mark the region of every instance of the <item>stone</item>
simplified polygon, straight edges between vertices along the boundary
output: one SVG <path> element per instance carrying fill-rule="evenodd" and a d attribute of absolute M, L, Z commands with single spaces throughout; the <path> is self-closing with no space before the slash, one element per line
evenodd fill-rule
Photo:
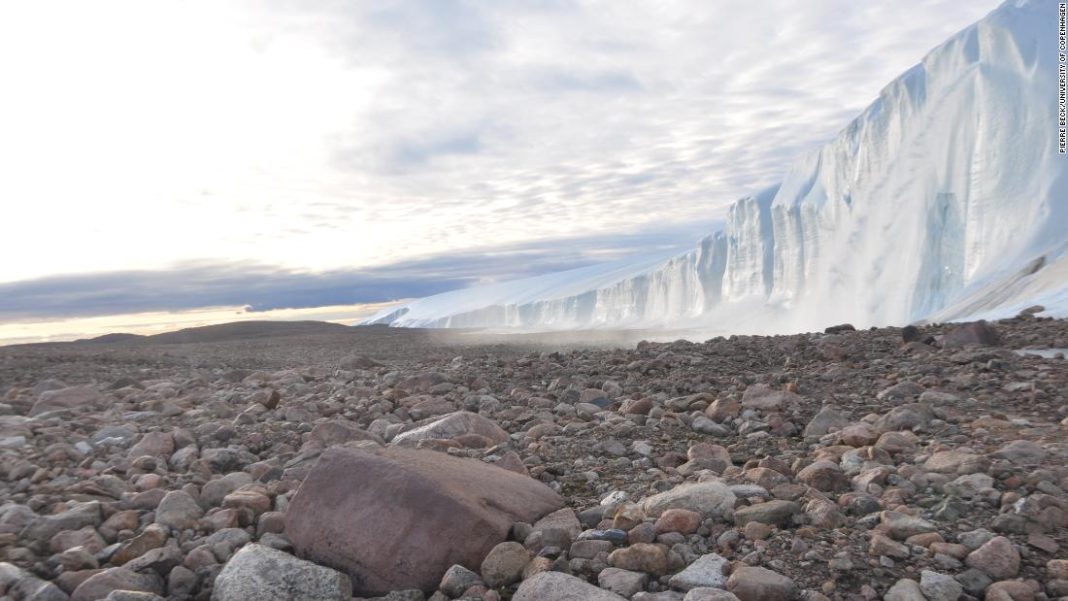
<path fill-rule="evenodd" d="M 798 592 L 795 583 L 788 577 L 763 567 L 743 566 L 735 569 L 727 580 L 727 590 L 734 594 L 742 601 L 791 601 Z"/>
<path fill-rule="evenodd" d="M 450 599 L 461 597 L 464 592 L 473 586 L 482 583 L 480 576 L 476 573 L 460 565 L 452 565 L 445 573 L 438 587 L 438 589 L 447 594 Z"/>
<path fill-rule="evenodd" d="M 511 601 L 625 601 L 624 597 L 592 585 L 581 579 L 559 572 L 540 572 L 521 583 Z"/>
<path fill-rule="evenodd" d="M 124 542 L 112 556 L 110 562 L 116 566 L 120 566 L 142 555 L 152 549 L 162 547 L 168 538 L 166 528 L 156 524 L 151 524 L 140 534 Z"/>
<path fill-rule="evenodd" d="M 994 452 L 994 456 L 1004 459 L 1018 465 L 1038 465 L 1050 454 L 1046 449 L 1033 441 L 1023 440 L 1015 440 L 1006 444 Z"/>
<path fill-rule="evenodd" d="M 119 590 L 158 593 L 163 593 L 163 581 L 157 575 L 150 573 L 139 573 L 124 567 L 115 567 L 98 572 L 80 583 L 70 596 L 70 601 L 95 601 L 105 598 L 110 592 Z"/>
<path fill-rule="evenodd" d="M 993 478 L 985 474 L 979 473 L 975 473 L 961 476 L 952 481 L 945 484 L 944 489 L 947 493 L 964 498 L 971 498 L 977 496 L 980 492 L 993 487 L 995 482 Z"/>
<path fill-rule="evenodd" d="M 174 490 L 167 493 L 160 502 L 156 510 L 155 523 L 178 530 L 190 529 L 203 515 L 203 510 L 194 498 L 183 490 Z"/>
<path fill-rule="evenodd" d="M 503 587 L 519 581 L 524 569 L 531 558 L 530 552 L 520 543 L 510 541 L 498 544 L 490 551 L 482 562 L 480 571 L 483 581 L 488 587 L 495 588 Z"/>
<path fill-rule="evenodd" d="M 464 459 L 433 451 L 387 448 L 369 450 L 335 447 L 326 450 L 300 487 L 286 509 L 286 532 L 299 556 L 341 570 L 350 576 L 358 594 L 371 595 L 412 588 L 432 591 L 450 566 L 478 567 L 493 547 L 506 539 L 513 522 L 531 523 L 564 505 L 558 494 L 534 479 L 472 459 Z M 374 481 L 374 486 L 355 485 Z"/>
<path fill-rule="evenodd" d="M 500 444 L 509 441 L 508 433 L 492 420 L 477 414 L 464 411 L 458 411 L 440 417 L 430 418 L 418 424 L 413 428 L 396 435 L 391 441 L 391 445 L 413 447 L 421 440 L 451 439 L 470 434 L 474 434 L 485 437 L 493 444 Z"/>
<path fill-rule="evenodd" d="M 954 450 L 937 452 L 931 455 L 924 464 L 924 468 L 928 471 L 943 474 L 965 475 L 980 472 L 985 472 L 989 467 L 989 459 L 985 456 L 958 449 Z"/>
<path fill-rule="evenodd" d="M 928 570 L 923 570 L 921 573 L 920 588 L 927 601 L 957 601 L 963 593 L 963 586 L 951 576 Z"/>
<path fill-rule="evenodd" d="M 884 511 L 879 513 L 880 519 L 880 528 L 893 538 L 899 540 L 904 540 L 914 535 L 938 531 L 937 527 L 932 523 L 922 518 L 895 511 Z"/>
<path fill-rule="evenodd" d="M 699 587 L 689 590 L 682 601 L 739 601 L 738 597 L 732 593 L 718 588 Z"/>
<path fill-rule="evenodd" d="M 654 524 L 655 531 L 658 535 L 667 532 L 677 532 L 683 534 L 691 534 L 696 532 L 702 521 L 700 513 L 685 509 L 679 509 L 669 509 L 663 512 Z"/>
<path fill-rule="evenodd" d="M 148 456 L 157 457 L 167 460 L 173 453 L 175 449 L 174 439 L 172 433 L 158 432 L 149 432 L 144 435 L 140 441 L 130 448 L 127 454 L 127 458 L 134 459 L 143 456 Z"/>
<path fill-rule="evenodd" d="M 807 466 L 797 473 L 797 481 L 823 492 L 834 492 L 849 489 L 849 480 L 836 463 L 825 460 L 818 460 Z"/>
<path fill-rule="evenodd" d="M 663 546 L 647 543 L 637 543 L 628 547 L 617 549 L 610 554 L 608 558 L 609 564 L 614 567 L 651 574 L 659 576 L 668 572 L 668 558 Z"/>
<path fill-rule="evenodd" d="M 985 597 L 986 601 L 1034 601 L 1036 597 L 1036 593 L 1041 590 L 1037 583 L 1031 584 L 1035 581 L 1008 580 L 994 583 L 987 588 Z"/>
<path fill-rule="evenodd" d="M 100 524 L 102 519 L 100 504 L 96 501 L 92 502 L 76 504 L 65 511 L 52 515 L 35 517 L 21 530 L 20 537 L 38 542 L 49 542 L 58 532 L 76 530 L 89 526 L 95 527 Z"/>
<path fill-rule="evenodd" d="M 646 516 L 657 517 L 669 509 L 684 509 L 697 512 L 706 517 L 721 518 L 726 517 L 732 514 L 736 499 L 735 495 L 727 485 L 718 481 L 681 484 L 669 490 L 645 499 L 641 505 Z"/>
<path fill-rule="evenodd" d="M 850 423 L 850 419 L 846 414 L 831 406 L 824 406 L 809 422 L 803 430 L 803 436 L 808 437 L 820 437 L 834 430 L 841 429 Z"/>
<path fill-rule="evenodd" d="M 789 524 L 792 517 L 800 511 L 800 506 L 793 501 L 777 500 L 771 500 L 738 509 L 733 513 L 736 526 L 744 526 L 750 522 L 756 522 L 783 527 Z"/>
<path fill-rule="evenodd" d="M 918 583 L 914 580 L 902 578 L 897 581 L 887 592 L 882 599 L 885 601 L 927 601 Z"/>
<path fill-rule="evenodd" d="M 344 444 L 349 442 L 370 441 L 379 444 L 385 444 L 379 436 L 359 428 L 356 424 L 341 420 L 335 420 L 320 423 L 315 425 L 309 434 L 307 445 L 316 445 L 322 447 L 327 447 Z"/>
<path fill-rule="evenodd" d="M 685 591 L 700 587 L 717 588 L 721 589 L 725 587 L 727 582 L 726 572 L 730 562 L 719 554 L 711 553 L 701 556 L 680 572 L 672 576 L 669 581 L 669 585 L 674 588 Z"/>
<path fill-rule="evenodd" d="M 68 595 L 54 583 L 45 581 L 30 573 L 10 563 L 0 561 L 0 594 L 4 595 L 2 598 L 20 601 L 68 601 Z"/>
<path fill-rule="evenodd" d="M 648 580 L 647 574 L 612 567 L 608 567 L 598 573 L 598 585 L 602 588 L 627 598 L 631 597 L 638 592 L 644 589 Z"/>
<path fill-rule="evenodd" d="M 73 409 L 94 404 L 104 399 L 101 393 L 91 386 L 76 386 L 53 390 L 48 390 L 41 393 L 29 412 L 29 416 L 36 416 L 46 412 Z"/>
<path fill-rule="evenodd" d="M 211 601 L 245 601 L 253 599 L 257 601 L 348 601 L 352 596 L 352 588 L 348 577 L 338 571 L 296 558 L 290 554 L 256 543 L 244 546 L 226 564 L 215 580 Z"/>
<path fill-rule="evenodd" d="M 1000 344 L 1000 336 L 995 328 L 985 321 L 967 323 L 954 326 L 945 334 L 942 340 L 943 349 L 957 349 L 972 346 L 996 346 Z"/>
<path fill-rule="evenodd" d="M 993 538 L 971 553 L 966 558 L 965 563 L 970 567 L 980 570 L 995 580 L 1001 580 L 1013 578 L 1019 573 L 1021 557 L 1016 547 L 1007 537 L 998 536 Z"/>
<path fill-rule="evenodd" d="M 877 533 L 873 534 L 869 546 L 869 554 L 876 556 L 884 556 L 901 559 L 906 558 L 910 556 L 909 548 L 904 544 L 897 542 L 886 536 Z"/>

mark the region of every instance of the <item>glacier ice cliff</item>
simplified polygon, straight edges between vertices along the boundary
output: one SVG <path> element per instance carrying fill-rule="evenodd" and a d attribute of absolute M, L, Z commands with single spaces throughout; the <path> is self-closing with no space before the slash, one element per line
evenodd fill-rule
<path fill-rule="evenodd" d="M 787 172 L 782 184 L 736 201 L 728 210 L 724 227 L 684 254 L 644 258 L 443 293 L 387 310 L 366 322 L 428 327 L 510 327 L 540 329 L 595 327 L 717 327 L 724 331 L 770 332 L 818 328 L 845 321 L 861 326 L 1007 315 L 1036 302 L 1056 313 L 1068 314 L 1068 157 L 1057 153 L 1057 7 L 1053 0 L 1011 0 L 930 52 L 923 61 L 886 86 L 876 100 L 831 141 L 800 158 Z"/>

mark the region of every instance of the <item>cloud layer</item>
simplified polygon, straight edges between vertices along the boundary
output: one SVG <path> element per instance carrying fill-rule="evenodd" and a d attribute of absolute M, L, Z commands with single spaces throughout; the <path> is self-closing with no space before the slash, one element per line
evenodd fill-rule
<path fill-rule="evenodd" d="M 962 3 L 956 0 L 699 2 L 385 0 L 372 2 L 274 0 L 236 3 L 121 0 L 94 2 L 47 0 L 0 6 L 0 74 L 8 91 L 0 99 L 0 160 L 7 166 L 0 190 L 7 229 L 0 239 L 0 316 L 157 307 L 232 300 L 256 306 L 283 306 L 307 298 L 334 301 L 420 295 L 490 277 L 526 275 L 594 260 L 629 239 L 632 253 L 665 243 L 654 231 L 687 245 L 736 198 L 775 182 L 797 154 L 832 136 L 877 95 L 879 89 L 942 40 L 995 7 L 996 0 Z M 537 256 L 525 264 L 503 254 L 487 262 L 480 249 L 525 248 Z M 566 241 L 583 240 L 579 254 Z"/>

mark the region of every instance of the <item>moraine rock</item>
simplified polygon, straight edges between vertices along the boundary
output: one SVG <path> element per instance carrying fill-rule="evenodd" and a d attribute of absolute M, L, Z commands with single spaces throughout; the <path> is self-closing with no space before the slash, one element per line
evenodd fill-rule
<path fill-rule="evenodd" d="M 672 576 L 669 581 L 669 585 L 674 588 L 685 591 L 700 587 L 717 588 L 725 588 L 727 581 L 726 572 L 730 562 L 719 554 L 711 553 L 700 557 L 680 572 Z"/>
<path fill-rule="evenodd" d="M 727 484 L 717 481 L 694 483 L 685 483 L 646 499 L 642 502 L 641 507 L 646 516 L 657 517 L 669 509 L 684 509 L 697 512 L 709 517 L 718 518 L 724 518 L 732 515 L 736 497 Z"/>
<path fill-rule="evenodd" d="M 508 433 L 493 421 L 480 415 L 464 411 L 458 411 L 439 417 L 425 420 L 414 427 L 396 435 L 390 443 L 395 446 L 414 447 L 418 442 L 424 440 L 453 439 L 465 435 L 472 434 L 484 437 L 494 444 L 500 444 L 509 441 Z"/>
<path fill-rule="evenodd" d="M 895 583 L 887 592 L 885 596 L 883 597 L 884 601 L 927 601 L 918 583 L 914 580 L 902 578 Z"/>
<path fill-rule="evenodd" d="M 592 585 L 581 579 L 559 572 L 543 572 L 523 581 L 513 596 L 511 601 L 625 601 L 624 597 Z"/>
<path fill-rule="evenodd" d="M 737 509 L 734 513 L 735 524 L 740 527 L 752 522 L 757 522 L 770 525 L 786 526 L 794 515 L 800 512 L 800 507 L 796 502 L 781 500 L 771 500 Z"/>
<path fill-rule="evenodd" d="M 560 496 L 536 480 L 474 460 L 456 458 L 443 453 L 392 448 L 369 451 L 335 447 L 326 451 L 291 500 L 286 515 L 286 532 L 299 555 L 349 574 L 358 593 L 377 594 L 408 588 L 433 589 L 450 566 L 458 564 L 471 569 L 478 568 L 491 549 L 506 538 L 513 522 L 532 522 L 563 505 Z M 376 486 L 359 486 L 365 482 L 374 482 Z"/>
<path fill-rule="evenodd" d="M 352 595 L 351 584 L 346 576 L 334 570 L 301 560 L 283 552 L 258 544 L 250 544 L 245 546 L 229 560 L 215 581 L 211 601 L 349 601 Z"/>
<path fill-rule="evenodd" d="M 797 588 L 793 580 L 783 575 L 768 569 L 760 567 L 744 566 L 735 569 L 727 580 L 727 590 L 734 594 L 742 601 L 790 601 L 797 595 Z"/>
<path fill-rule="evenodd" d="M 103 396 L 95 388 L 88 386 L 77 386 L 53 390 L 48 390 L 41 393 L 29 412 L 29 416 L 35 416 L 52 411 L 64 410 L 90 406 L 102 400 Z"/>
<path fill-rule="evenodd" d="M 482 579 L 489 588 L 497 588 L 509 585 L 520 580 L 524 569 L 531 560 L 531 554 L 521 543 L 509 541 L 500 543 L 491 549 L 482 562 L 480 571 Z"/>
<path fill-rule="evenodd" d="M 850 423 L 850 419 L 846 414 L 831 406 L 824 406 L 810 421 L 803 430 L 803 436 L 808 437 L 820 437 L 834 430 L 841 429 Z"/>
<path fill-rule="evenodd" d="M 141 573 L 122 567 L 114 567 L 96 573 L 80 583 L 71 595 L 70 601 L 96 601 L 105 597 L 113 591 L 132 591 L 158 593 L 163 593 L 163 581 L 159 576 L 151 572 Z"/>
<path fill-rule="evenodd" d="M 967 566 L 980 570 L 995 580 L 1013 578 L 1019 573 L 1021 560 L 1019 552 L 1014 544 L 1008 538 L 999 536 L 991 539 L 967 556 L 966 561 Z"/>

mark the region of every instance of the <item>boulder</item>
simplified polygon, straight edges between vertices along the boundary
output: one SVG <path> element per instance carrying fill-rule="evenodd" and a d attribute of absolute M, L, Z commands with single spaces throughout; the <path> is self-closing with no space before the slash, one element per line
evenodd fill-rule
<path fill-rule="evenodd" d="M 336 447 L 326 450 L 294 496 L 286 515 L 286 533 L 300 556 L 345 572 L 351 577 L 354 589 L 362 595 L 384 594 L 390 591 L 415 588 L 429 591 L 436 587 L 447 569 L 456 564 L 476 571 L 492 548 L 506 539 L 513 522 L 531 523 L 562 506 L 562 498 L 537 480 L 475 460 L 459 458 L 432 451 L 389 448 L 366 450 Z"/>
<path fill-rule="evenodd" d="M 956 325 L 943 336 L 942 344 L 944 349 L 956 349 L 971 346 L 996 346 L 1000 344 L 1000 336 L 994 327 L 984 321 L 980 321 Z"/>
<path fill-rule="evenodd" d="M 113 591 L 131 591 L 157 593 L 163 593 L 163 581 L 159 576 L 153 573 L 141 573 L 122 567 L 115 567 L 98 572 L 79 584 L 70 597 L 70 601 L 95 601 L 103 598 Z"/>
<path fill-rule="evenodd" d="M 30 410 L 30 416 L 34 416 L 51 411 L 71 409 L 93 404 L 99 401 L 103 398 L 99 391 L 89 386 L 76 386 L 53 390 L 49 390 L 42 392 Z"/>
<path fill-rule="evenodd" d="M 352 596 L 351 584 L 347 576 L 332 569 L 316 565 L 275 549 L 259 544 L 250 544 L 245 546 L 227 562 L 215 581 L 211 600 L 216 601 L 348 601 Z"/>
<path fill-rule="evenodd" d="M 414 447 L 421 440 L 451 439 L 470 434 L 478 435 L 486 438 L 493 444 L 500 444 L 509 441 L 509 434 L 493 421 L 480 415 L 464 411 L 459 411 L 439 417 L 429 419 L 419 423 L 413 428 L 397 435 L 392 439 L 391 443 L 396 446 Z"/>

